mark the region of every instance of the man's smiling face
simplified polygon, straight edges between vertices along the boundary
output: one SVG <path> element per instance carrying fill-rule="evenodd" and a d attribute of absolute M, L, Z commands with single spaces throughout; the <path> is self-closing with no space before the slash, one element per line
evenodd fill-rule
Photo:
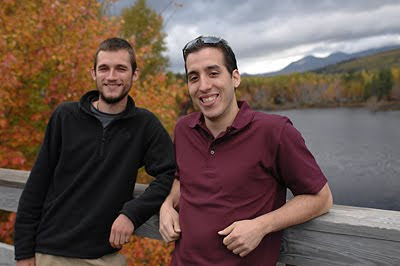
<path fill-rule="evenodd" d="M 232 112 L 236 112 L 235 107 L 237 106 L 235 93 L 235 89 L 240 83 L 240 77 L 239 73 L 236 69 L 231 73 L 229 73 L 224 63 L 223 53 L 217 48 L 208 47 L 189 54 L 186 61 L 188 86 L 189 93 L 194 103 L 199 107 L 205 118 L 211 121 L 221 121 Z"/>
<path fill-rule="evenodd" d="M 125 50 L 121 49 L 116 51 L 100 51 L 97 56 L 97 63 L 96 70 L 92 72 L 92 76 L 96 83 L 97 89 L 99 90 L 101 99 L 110 104 L 117 103 L 119 102 L 127 96 L 132 85 L 132 82 L 137 79 L 137 70 L 133 74 L 129 53 Z"/>

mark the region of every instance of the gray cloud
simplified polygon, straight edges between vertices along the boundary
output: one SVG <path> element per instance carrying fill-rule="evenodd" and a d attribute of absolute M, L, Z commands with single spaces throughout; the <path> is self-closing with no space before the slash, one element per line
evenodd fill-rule
<path fill-rule="evenodd" d="M 273 60 L 285 57 L 303 56 L 314 53 L 329 53 L 337 51 L 352 52 L 379 46 L 400 43 L 400 25 L 398 17 L 400 13 L 400 2 L 396 0 L 350 0 L 344 1 L 314 0 L 250 0 L 246 1 L 240 0 L 223 1 L 211 0 L 196 1 L 184 0 L 148 0 L 148 4 L 164 17 L 164 30 L 167 35 L 168 55 L 170 59 L 170 70 L 183 72 L 183 65 L 181 54 L 181 50 L 185 43 L 199 35 L 215 35 L 224 37 L 231 45 L 237 55 L 239 66 L 243 66 L 246 72 L 263 72 L 268 71 L 268 64 L 273 64 Z M 120 1 L 113 7 L 117 12 L 123 6 L 131 6 L 133 1 Z M 259 63 L 257 69 L 252 69 L 251 64 L 259 60 L 266 60 L 264 71 Z"/>

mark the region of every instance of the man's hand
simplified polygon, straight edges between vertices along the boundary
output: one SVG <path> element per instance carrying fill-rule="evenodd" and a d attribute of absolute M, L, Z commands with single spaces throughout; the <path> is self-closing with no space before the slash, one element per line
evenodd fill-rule
<path fill-rule="evenodd" d="M 129 243 L 131 235 L 133 234 L 134 230 L 134 226 L 132 222 L 128 217 L 123 214 L 120 214 L 116 219 L 113 224 L 111 230 L 109 241 L 112 247 L 117 248 L 122 248 L 123 245 Z"/>
<path fill-rule="evenodd" d="M 31 258 L 19 260 L 16 262 L 16 266 L 35 266 L 35 257 L 33 257 Z"/>
<path fill-rule="evenodd" d="M 252 251 L 258 246 L 265 234 L 262 229 L 262 225 L 259 221 L 255 220 L 244 220 L 235 222 L 223 230 L 218 232 L 219 235 L 227 235 L 223 240 L 224 245 L 235 254 L 239 255 L 240 257 L 244 257 Z"/>
<path fill-rule="evenodd" d="M 179 219 L 179 215 L 177 211 L 175 209 L 170 202 L 167 201 L 161 206 L 160 211 L 160 226 L 159 224 L 160 230 L 159 228 L 160 233 L 164 240 L 164 241 L 169 242 L 179 239 L 181 231 L 180 226 Z"/>

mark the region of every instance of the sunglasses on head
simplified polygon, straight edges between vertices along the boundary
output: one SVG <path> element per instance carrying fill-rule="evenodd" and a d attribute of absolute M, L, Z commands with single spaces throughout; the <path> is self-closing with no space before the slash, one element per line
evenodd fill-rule
<path fill-rule="evenodd" d="M 221 37 L 205 36 L 200 36 L 195 39 L 190 41 L 184 46 L 183 50 L 183 54 L 185 55 L 187 50 L 192 48 L 196 45 L 200 43 L 205 44 L 216 44 L 223 43 L 223 39 Z"/>

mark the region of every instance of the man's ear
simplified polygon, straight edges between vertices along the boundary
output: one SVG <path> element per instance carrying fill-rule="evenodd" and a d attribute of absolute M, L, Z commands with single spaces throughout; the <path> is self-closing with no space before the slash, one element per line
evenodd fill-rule
<path fill-rule="evenodd" d="M 137 80 L 139 77 L 139 72 L 140 74 L 139 68 L 136 68 L 134 72 L 133 73 L 132 78 L 132 82 Z"/>
<path fill-rule="evenodd" d="M 94 68 L 92 68 L 91 71 L 91 75 L 93 80 L 96 80 L 96 73 Z"/>
<path fill-rule="evenodd" d="M 235 88 L 239 87 L 241 80 L 240 74 L 238 70 L 239 69 L 235 69 L 232 73 L 232 77 L 233 83 Z"/>

